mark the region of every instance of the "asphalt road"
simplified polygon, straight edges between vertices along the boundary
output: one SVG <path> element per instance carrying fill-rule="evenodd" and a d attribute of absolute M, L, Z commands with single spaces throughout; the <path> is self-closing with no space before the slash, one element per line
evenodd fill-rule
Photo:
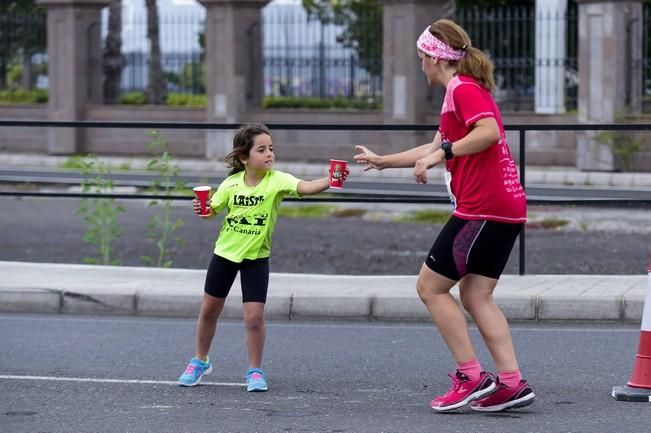
<path fill-rule="evenodd" d="M 417 273 L 441 226 L 436 224 L 400 223 L 392 221 L 397 216 L 407 214 L 417 209 L 431 209 L 435 206 L 423 205 L 386 204 L 374 206 L 365 205 L 362 216 L 318 218 L 314 219 L 280 217 L 273 240 L 271 266 L 272 272 L 346 274 L 410 275 Z M 651 240 L 650 210 L 543 207 L 529 207 L 530 223 L 525 233 L 526 272 L 530 274 L 646 274 Z M 89 227 L 78 213 L 79 199 L 0 197 L 0 260 L 66 263 L 83 263 L 85 259 L 98 256 L 96 248 L 81 241 Z M 191 213 L 188 202 L 178 201 L 173 208 L 173 219 L 181 218 L 186 223 L 173 235 L 184 240 L 182 247 L 172 243 L 172 267 L 203 269 L 208 265 L 222 217 L 205 222 Z M 127 266 L 144 266 L 143 256 L 157 257 L 157 249 L 154 241 L 145 236 L 150 218 L 161 211 L 140 200 L 122 200 L 126 211 L 117 218 L 123 234 L 113 244 L 111 256 Z M 517 243 L 505 272 L 515 275 L 518 271 L 519 247 Z M 568 222 L 563 228 L 543 229 L 543 222 L 559 219 Z M 364 207 L 350 204 L 354 208 Z"/>
<path fill-rule="evenodd" d="M 1 433 L 66 432 L 426 432 L 575 433 L 648 432 L 648 403 L 617 402 L 609 396 L 613 386 L 623 385 L 629 378 L 639 336 L 639 328 L 627 326 L 568 326 L 514 325 L 513 334 L 522 367 L 539 398 L 530 408 L 495 414 L 476 414 L 467 409 L 451 414 L 433 414 L 428 405 L 432 397 L 447 390 L 452 362 L 436 331 L 431 325 L 366 323 L 268 322 L 265 367 L 270 383 L 269 393 L 247 394 L 242 386 L 246 363 L 242 322 L 220 322 L 211 354 L 216 369 L 201 386 L 185 389 L 174 384 L 193 351 L 195 320 L 103 317 L 0 315 L 0 429 Z M 485 369 L 493 367 L 475 329 L 471 331 Z"/>

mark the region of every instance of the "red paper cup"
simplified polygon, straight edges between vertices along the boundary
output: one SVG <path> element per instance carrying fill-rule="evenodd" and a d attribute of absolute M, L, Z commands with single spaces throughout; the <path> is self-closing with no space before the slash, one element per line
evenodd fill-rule
<path fill-rule="evenodd" d="M 211 214 L 207 207 L 207 201 L 209 198 L 211 190 L 211 186 L 201 185 L 202 186 L 197 186 L 193 188 L 194 193 L 196 197 L 199 201 L 201 205 L 201 209 L 200 216 L 207 216 Z"/>
<path fill-rule="evenodd" d="M 330 176 L 330 188 L 343 188 L 344 180 L 344 174 L 346 170 L 347 166 L 347 161 L 331 159 L 329 172 Z"/>

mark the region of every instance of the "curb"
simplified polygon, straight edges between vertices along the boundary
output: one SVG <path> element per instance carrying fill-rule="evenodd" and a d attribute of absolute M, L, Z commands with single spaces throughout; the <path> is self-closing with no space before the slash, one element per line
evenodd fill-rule
<path fill-rule="evenodd" d="M 0 272 L 4 277 L 0 285 L 0 312 L 20 313 L 125 315 L 155 317 L 175 317 L 196 318 L 199 311 L 205 270 L 122 267 L 15 262 L 0 262 Z M 300 320 L 431 321 L 430 316 L 415 292 L 416 276 L 355 276 L 271 273 L 266 316 L 271 319 Z M 504 275 L 496 289 L 495 300 L 510 321 L 582 321 L 639 322 L 642 318 L 648 275 L 635 276 L 534 275 L 522 276 Z M 236 281 L 227 300 L 222 318 L 242 318 L 240 282 Z M 32 275 L 48 275 L 47 281 L 34 282 Z M 452 294 L 459 300 L 456 287 Z"/>

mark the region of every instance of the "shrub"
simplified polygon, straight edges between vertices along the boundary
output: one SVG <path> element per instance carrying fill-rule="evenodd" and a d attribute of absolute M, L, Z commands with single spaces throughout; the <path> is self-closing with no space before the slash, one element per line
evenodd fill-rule
<path fill-rule="evenodd" d="M 21 89 L 11 90 L 0 91 L 0 104 L 8 105 L 15 104 L 31 104 L 36 103 L 38 104 L 47 103 L 48 99 L 48 91 L 45 89 L 35 89 L 30 91 L 26 91 Z"/>
<path fill-rule="evenodd" d="M 366 98 L 362 97 L 350 98 L 343 97 L 331 98 L 303 97 L 286 96 L 268 96 L 263 99 L 263 108 L 293 108 L 316 109 L 351 110 L 376 110 L 381 108 L 381 98 Z"/>

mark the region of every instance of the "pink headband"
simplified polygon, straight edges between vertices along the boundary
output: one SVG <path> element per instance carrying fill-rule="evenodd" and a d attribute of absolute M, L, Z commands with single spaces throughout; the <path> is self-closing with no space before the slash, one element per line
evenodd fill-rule
<path fill-rule="evenodd" d="M 417 47 L 422 51 L 429 56 L 445 60 L 456 61 L 461 60 L 465 54 L 464 49 L 458 50 L 451 47 L 451 46 L 440 40 L 431 34 L 428 27 L 421 34 L 417 41 Z"/>

